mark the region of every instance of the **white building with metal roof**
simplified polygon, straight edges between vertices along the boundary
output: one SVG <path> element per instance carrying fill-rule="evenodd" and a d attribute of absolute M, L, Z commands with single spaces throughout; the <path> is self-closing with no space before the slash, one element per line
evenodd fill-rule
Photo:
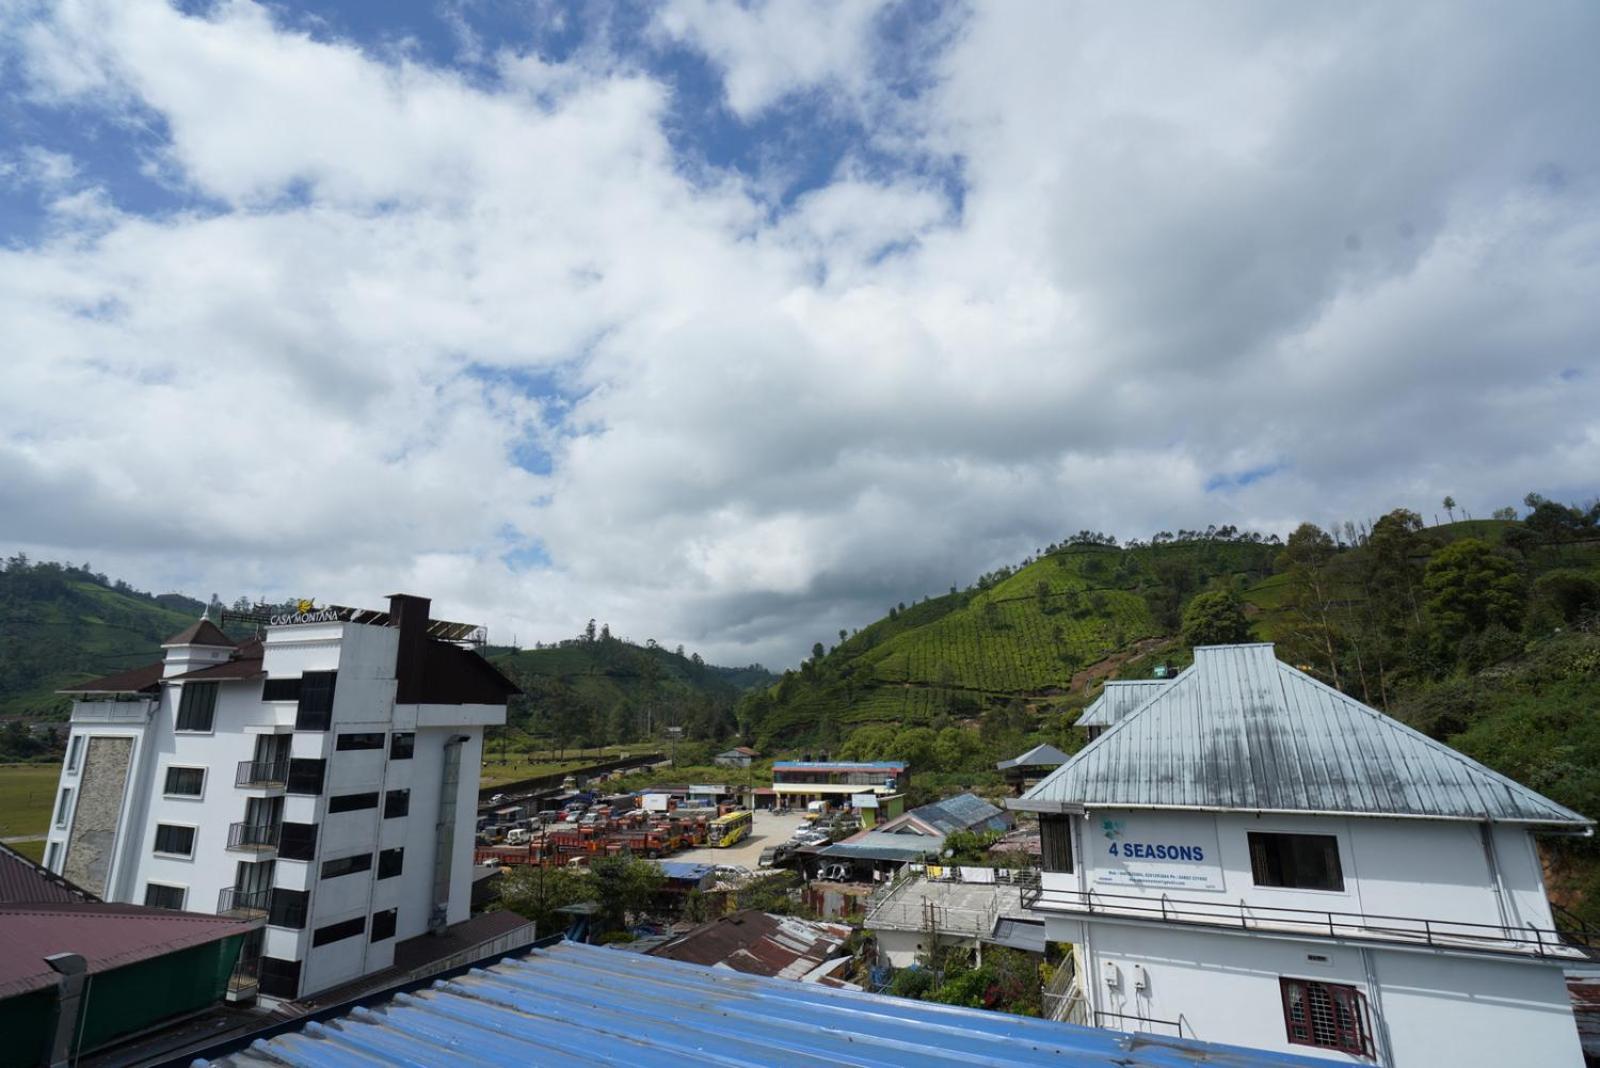
<path fill-rule="evenodd" d="M 1198 648 L 1194 665 L 1115 720 L 1101 736 L 1012 805 L 1040 815 L 1044 871 L 1023 903 L 1046 919 L 1049 939 L 1073 944 L 1078 975 L 1071 1016 L 1096 1024 L 1325 1056 L 1335 1062 L 1392 1065 L 1577 1065 L 1583 1062 L 1561 969 L 1585 954 L 1556 931 L 1533 834 L 1591 834 L 1593 822 L 1277 660 L 1269 643 Z"/>
<path fill-rule="evenodd" d="M 1113 680 L 1106 683 L 1099 697 L 1086 708 L 1074 724 L 1086 730 L 1089 737 L 1093 739 L 1171 684 L 1172 679 L 1154 679 L 1150 680 Z"/>

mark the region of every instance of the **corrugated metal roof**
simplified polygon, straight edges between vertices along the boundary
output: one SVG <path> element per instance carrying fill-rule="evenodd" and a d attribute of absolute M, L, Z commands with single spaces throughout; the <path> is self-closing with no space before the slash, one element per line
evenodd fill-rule
<path fill-rule="evenodd" d="M 843 770 L 904 770 L 908 765 L 902 761 L 785 761 L 774 761 L 773 768 L 780 769 Z"/>
<path fill-rule="evenodd" d="M 59 977 L 44 961 L 45 956 L 68 951 L 84 956 L 91 975 L 242 933 L 259 926 L 259 922 L 241 922 L 218 917 L 135 905 L 79 903 L 0 905 L 0 998 L 55 985 Z"/>
<path fill-rule="evenodd" d="M 1170 679 L 1147 680 L 1111 681 L 1107 682 L 1101 694 L 1079 717 L 1075 725 L 1079 727 L 1099 726 L 1110 727 L 1175 681 Z"/>
<path fill-rule="evenodd" d="M 818 855 L 846 859 L 898 861 L 913 861 L 942 851 L 945 838 L 941 835 L 897 834 L 870 829 L 817 850 Z"/>
<path fill-rule="evenodd" d="M 159 660 L 150 664 L 66 687 L 56 692 L 62 694 L 135 693 L 159 694 L 164 665 L 164 661 Z"/>
<path fill-rule="evenodd" d="M 998 762 L 996 766 L 998 770 L 1005 770 L 1015 767 L 1059 766 L 1069 760 L 1069 756 L 1053 746 L 1046 743 L 1035 746 L 1017 757 Z"/>
<path fill-rule="evenodd" d="M 685 1065 L 764 1066 L 896 1066 L 1047 1065 L 1053 1068 L 1195 1068 L 1318 1068 L 1327 1060 L 1143 1034 L 1136 1035 L 751 975 L 563 942 L 412 994 L 399 994 L 376 1010 L 360 1008 L 326 1023 L 311 1022 L 210 1063 L 239 1068 L 286 1064 L 310 1068 L 382 1065 L 551 1066 L 627 1065 L 631 1068 L 681 1068 Z"/>
<path fill-rule="evenodd" d="M 6 846 L 0 843 L 0 905 L 97 902 L 97 897 Z"/>
<path fill-rule="evenodd" d="M 1289 812 L 1336 812 L 1342 814 L 1506 821 L 1558 825 L 1590 825 L 1589 820 L 1276 659 L 1270 643 L 1198 648 L 1195 663 L 1159 694 L 1115 725 L 1012 805 L 1023 810 L 1058 811 L 1065 807 L 1146 807 Z"/>
<path fill-rule="evenodd" d="M 849 925 L 811 921 L 749 909 L 711 921 L 650 950 L 649 955 L 700 965 L 721 965 L 743 973 L 799 979 L 841 951 L 852 930 Z"/>
<path fill-rule="evenodd" d="M 892 833 L 895 829 L 909 823 L 919 823 L 942 835 L 969 830 L 980 831 L 1009 829 L 1011 822 L 1005 810 L 971 793 L 963 793 L 940 801 L 920 806 L 886 822 L 879 830 Z"/>

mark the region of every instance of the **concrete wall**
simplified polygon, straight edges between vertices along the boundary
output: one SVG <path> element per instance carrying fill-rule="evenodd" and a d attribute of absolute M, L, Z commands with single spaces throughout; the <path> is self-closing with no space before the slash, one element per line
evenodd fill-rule
<path fill-rule="evenodd" d="M 1369 950 L 1314 942 L 1095 922 L 1078 951 L 1085 986 L 1100 1026 L 1171 1033 L 1171 1028 L 1137 1021 L 1182 1021 L 1184 1034 L 1201 1039 L 1318 1056 L 1337 1063 L 1373 1063 L 1348 1054 L 1289 1043 L 1283 1015 L 1280 979 L 1286 977 L 1350 985 L 1366 996 L 1376 1039 L 1388 1047 L 1388 1065 L 1400 1068 L 1530 1065 L 1581 1066 L 1581 1052 L 1560 968 L 1537 963 L 1377 949 Z M 1051 939 L 1068 932 L 1052 921 Z M 1136 989 L 1140 968 L 1145 978 L 1145 990 Z"/>

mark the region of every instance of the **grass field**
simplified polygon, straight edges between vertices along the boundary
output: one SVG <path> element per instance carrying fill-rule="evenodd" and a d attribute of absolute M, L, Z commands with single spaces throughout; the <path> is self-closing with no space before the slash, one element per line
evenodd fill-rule
<path fill-rule="evenodd" d="M 0 837 L 41 834 L 47 830 L 60 771 L 57 765 L 0 765 Z"/>

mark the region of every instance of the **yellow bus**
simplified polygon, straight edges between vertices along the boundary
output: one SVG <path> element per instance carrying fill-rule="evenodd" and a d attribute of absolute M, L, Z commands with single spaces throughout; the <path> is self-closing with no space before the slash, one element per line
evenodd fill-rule
<path fill-rule="evenodd" d="M 728 813 L 711 821 L 709 829 L 708 844 L 714 847 L 731 847 L 750 835 L 753 824 L 753 813 L 747 809 Z"/>

